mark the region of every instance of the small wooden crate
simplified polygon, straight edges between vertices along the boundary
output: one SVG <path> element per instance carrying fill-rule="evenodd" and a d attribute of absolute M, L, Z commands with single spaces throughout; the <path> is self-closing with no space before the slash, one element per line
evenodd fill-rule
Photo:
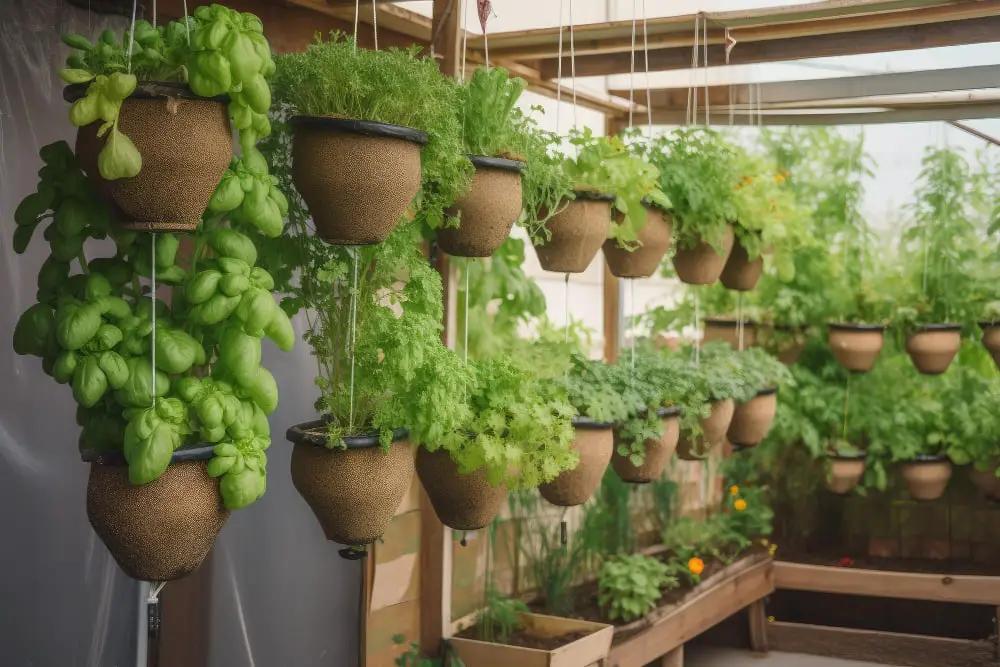
<path fill-rule="evenodd" d="M 454 652 L 468 667 L 589 667 L 593 665 L 605 666 L 613 636 L 613 626 L 594 622 L 528 613 L 523 613 L 519 615 L 523 627 L 533 634 L 544 637 L 562 635 L 583 630 L 590 630 L 591 634 L 570 643 L 549 651 L 511 646 L 463 638 L 453 638 L 449 641 Z"/>

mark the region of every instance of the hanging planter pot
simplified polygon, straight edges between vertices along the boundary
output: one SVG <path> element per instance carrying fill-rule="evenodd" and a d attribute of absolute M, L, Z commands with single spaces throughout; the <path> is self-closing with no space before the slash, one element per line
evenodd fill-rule
<path fill-rule="evenodd" d="M 610 651 L 614 633 L 614 626 L 590 621 L 519 612 L 517 626 L 508 643 L 488 642 L 461 635 L 469 634 L 475 636 L 475 626 L 449 640 L 451 648 L 457 658 L 467 667 L 507 667 L 517 665 L 524 667 L 577 667 L 585 665 L 604 665 Z M 523 647 L 517 642 L 529 644 Z"/>
<path fill-rule="evenodd" d="M 982 341 L 984 346 L 990 353 L 996 365 L 1000 368 L 1000 323 L 992 322 L 980 322 L 979 325 L 983 331 Z"/>
<path fill-rule="evenodd" d="M 913 333 L 909 335 L 906 341 L 906 350 L 918 371 L 923 374 L 932 375 L 940 374 L 947 370 L 958 351 L 961 345 L 961 325 L 955 324 L 928 324 L 920 327 Z"/>
<path fill-rule="evenodd" d="M 79 128 L 76 143 L 79 163 L 102 196 L 109 196 L 120 210 L 119 227 L 132 230 L 166 232 L 191 232 L 198 226 L 216 187 L 231 162 L 233 139 L 227 109 L 228 97 L 203 98 L 196 95 L 184 84 L 152 82 L 138 84 L 134 92 L 121 104 L 117 128 L 131 140 L 142 157 L 142 168 L 135 177 L 107 181 L 100 177 L 97 167 L 97 156 L 107 139 L 96 136 L 101 122 Z M 74 84 L 64 88 L 64 100 L 72 102 L 85 96 L 88 84 Z"/>
<path fill-rule="evenodd" d="M 859 483 L 864 473 L 866 462 L 866 454 L 862 453 L 855 456 L 834 455 L 828 456 L 825 484 L 828 489 L 834 493 L 843 495 L 853 490 Z"/>
<path fill-rule="evenodd" d="M 713 245 L 700 239 L 694 247 L 688 248 L 678 245 L 673 260 L 674 267 L 679 279 L 686 284 L 697 285 L 710 285 L 718 280 L 732 251 L 735 237 L 732 225 L 727 225 L 722 238 L 718 239 L 723 251 L 720 256 Z"/>
<path fill-rule="evenodd" d="M 294 486 L 313 511 L 327 539 L 349 546 L 360 546 L 372 543 L 384 534 L 410 486 L 414 470 L 414 448 L 407 439 L 408 432 L 404 429 L 394 431 L 392 444 L 388 452 L 383 452 L 377 435 L 345 437 L 346 449 L 329 449 L 325 421 L 318 420 L 293 426 L 286 433 L 286 438 L 294 444 L 291 460 L 291 475 Z"/>
<path fill-rule="evenodd" d="M 727 431 L 727 437 L 735 445 L 754 446 L 760 443 L 767 434 L 773 422 L 776 412 L 778 387 L 772 387 L 760 391 L 755 397 L 744 403 L 736 404 L 732 421 Z"/>
<path fill-rule="evenodd" d="M 847 370 L 854 372 L 867 372 L 871 370 L 884 344 L 884 326 L 877 324 L 829 323 L 828 343 L 838 363 Z"/>
<path fill-rule="evenodd" d="M 292 176 L 295 187 L 306 203 L 315 226 L 317 235 L 333 245 L 364 245 L 383 242 L 396 227 L 421 186 L 421 147 L 429 141 L 425 132 L 407 127 L 368 121 L 322 116 L 295 116 L 289 120 L 293 133 L 292 160 Z"/>
<path fill-rule="evenodd" d="M 798 360 L 806 347 L 806 342 L 795 342 L 790 346 L 778 352 L 777 357 L 783 364 L 790 366 L 795 364 Z"/>
<path fill-rule="evenodd" d="M 970 479 L 982 495 L 992 500 L 996 500 L 1000 499 L 1000 478 L 997 477 L 996 472 L 998 465 L 1000 465 L 1000 460 L 992 460 L 987 470 L 980 470 L 973 466 L 969 466 L 968 471 L 968 475 Z"/>
<path fill-rule="evenodd" d="M 614 196 L 585 190 L 575 192 L 575 199 L 562 202 L 559 211 L 546 223 L 550 238 L 544 245 L 534 245 L 541 267 L 546 271 L 562 273 L 582 273 L 587 269 L 607 238 L 611 223 L 611 212 Z"/>
<path fill-rule="evenodd" d="M 594 421 L 585 417 L 576 417 L 573 421 L 575 436 L 572 448 L 579 453 L 580 461 L 575 469 L 561 473 L 553 482 L 541 485 L 539 490 L 543 498 L 554 505 L 564 507 L 571 507 L 584 504 L 593 494 L 599 485 L 614 451 L 613 424 Z"/>
<path fill-rule="evenodd" d="M 198 568 L 210 551 L 218 534 L 230 515 L 225 508 L 219 490 L 219 481 L 207 474 L 207 464 L 213 455 L 213 445 L 181 448 L 175 451 L 165 472 L 154 481 L 138 486 L 130 484 L 127 462 L 122 452 L 83 452 L 82 459 L 90 464 L 86 503 L 88 519 L 97 534 L 125 573 L 136 580 L 162 582 L 181 578 Z"/>
<path fill-rule="evenodd" d="M 952 474 L 952 465 L 946 456 L 919 455 L 915 460 L 906 462 L 901 465 L 901 472 L 909 493 L 911 497 L 917 500 L 934 500 L 939 498 L 943 495 Z"/>
<path fill-rule="evenodd" d="M 488 526 L 499 512 L 508 494 L 506 486 L 495 487 L 489 483 L 483 468 L 478 469 L 467 475 L 461 475 L 447 451 L 439 449 L 433 453 L 421 447 L 417 453 L 416 464 L 417 472 L 439 519 L 443 524 L 455 530 L 474 531 Z"/>
<path fill-rule="evenodd" d="M 721 283 L 728 289 L 740 291 L 750 291 L 755 288 L 763 272 L 763 257 L 759 256 L 751 261 L 746 250 L 740 243 L 736 242 L 720 276 Z"/>
<path fill-rule="evenodd" d="M 671 245 L 672 227 L 670 218 L 658 207 L 644 206 L 646 213 L 646 222 L 638 233 L 640 246 L 632 251 L 620 248 L 615 240 L 609 239 L 604 242 L 603 249 L 606 262 L 612 274 L 619 278 L 648 278 L 656 273 L 664 256 Z M 618 218 L 622 220 L 623 216 L 619 214 Z"/>
<path fill-rule="evenodd" d="M 656 414 L 663 420 L 664 434 L 659 439 L 648 439 L 644 441 L 645 455 L 643 463 L 639 466 L 634 465 L 627 456 L 620 455 L 616 450 L 621 440 L 618 428 L 614 428 L 614 440 L 615 450 L 612 457 L 612 466 L 620 478 L 625 482 L 643 484 L 653 482 L 661 476 L 676 448 L 679 438 L 679 419 L 680 409 L 674 405 L 657 409 Z"/>
<path fill-rule="evenodd" d="M 455 203 L 447 214 L 459 216 L 459 226 L 437 229 L 437 242 L 439 247 L 447 253 L 454 256 L 477 258 L 489 257 L 496 251 L 508 236 L 513 225 L 520 215 L 522 204 L 522 191 L 520 173 L 526 163 L 511 159 L 480 156 L 467 156 L 476 169 L 469 192 Z"/>
<path fill-rule="evenodd" d="M 690 461 L 699 461 L 705 459 L 714 448 L 723 446 L 726 438 L 726 434 L 732 420 L 736 406 L 732 399 L 712 402 L 709 416 L 698 421 L 703 434 L 691 438 L 688 433 L 682 433 L 679 439 L 676 454 L 679 459 Z"/>
<path fill-rule="evenodd" d="M 739 346 L 738 322 L 733 319 L 706 318 L 703 325 L 704 329 L 702 340 L 703 344 L 719 340 L 726 342 L 732 349 L 737 350 Z M 757 340 L 757 327 L 752 320 L 745 319 L 743 329 L 743 350 L 755 345 Z"/>

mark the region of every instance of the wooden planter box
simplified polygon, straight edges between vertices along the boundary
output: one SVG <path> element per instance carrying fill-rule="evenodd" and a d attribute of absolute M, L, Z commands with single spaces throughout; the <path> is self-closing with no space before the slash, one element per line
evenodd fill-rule
<path fill-rule="evenodd" d="M 543 637 L 563 635 L 583 630 L 590 630 L 591 634 L 570 643 L 549 651 L 485 642 L 471 639 L 454 637 L 449 641 L 455 654 L 469 667 L 589 667 L 593 665 L 605 667 L 613 635 L 613 626 L 599 623 L 537 614 L 524 613 L 519 615 L 523 627 L 532 634 Z"/>

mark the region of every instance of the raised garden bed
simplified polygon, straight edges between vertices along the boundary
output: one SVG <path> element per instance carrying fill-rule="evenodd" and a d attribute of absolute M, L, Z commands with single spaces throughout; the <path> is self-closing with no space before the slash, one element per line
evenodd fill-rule
<path fill-rule="evenodd" d="M 494 665 L 516 665 L 520 667 L 586 667 L 592 664 L 603 664 L 608 654 L 613 630 L 610 625 L 574 619 L 569 619 L 537 614 L 519 614 L 519 626 L 503 644 L 475 640 L 475 628 L 471 627 L 453 637 L 450 642 L 452 650 L 468 667 L 490 667 Z"/>

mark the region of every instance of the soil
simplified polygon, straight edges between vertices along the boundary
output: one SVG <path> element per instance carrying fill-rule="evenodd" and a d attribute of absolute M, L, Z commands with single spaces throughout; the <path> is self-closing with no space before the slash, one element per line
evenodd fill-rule
<path fill-rule="evenodd" d="M 951 559 L 881 558 L 864 555 L 850 556 L 845 554 L 835 555 L 831 553 L 786 553 L 782 555 L 779 551 L 779 560 L 787 562 L 883 571 L 939 574 L 1000 575 L 1000 564 L 985 564 Z"/>
<path fill-rule="evenodd" d="M 554 636 L 537 636 L 521 628 L 514 630 L 506 642 L 497 642 L 510 646 L 549 651 L 554 650 L 590 635 L 593 631 L 581 630 Z M 462 638 L 478 640 L 475 625 L 460 632 L 456 636 Z"/>

